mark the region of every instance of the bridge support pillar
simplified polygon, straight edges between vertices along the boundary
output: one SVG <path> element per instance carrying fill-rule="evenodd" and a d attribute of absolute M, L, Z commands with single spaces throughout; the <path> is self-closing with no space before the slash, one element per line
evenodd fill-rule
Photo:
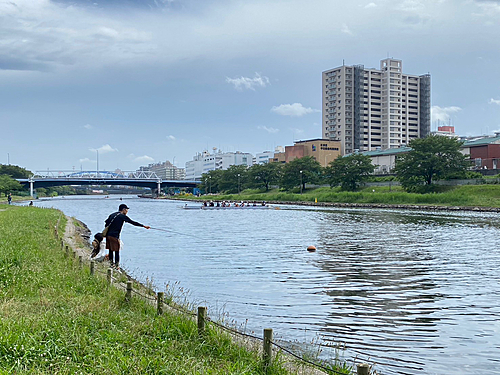
<path fill-rule="evenodd" d="M 160 195 L 161 189 L 161 181 L 158 181 L 157 184 L 157 197 L 161 196 Z"/>
<path fill-rule="evenodd" d="M 29 184 L 30 182 L 30 194 L 31 198 L 33 198 L 34 192 L 34 184 L 33 180 L 30 179 Z"/>

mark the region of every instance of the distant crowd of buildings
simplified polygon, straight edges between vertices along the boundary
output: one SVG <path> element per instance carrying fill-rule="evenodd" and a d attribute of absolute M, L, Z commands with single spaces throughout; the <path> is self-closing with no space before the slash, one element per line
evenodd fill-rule
<path fill-rule="evenodd" d="M 274 151 L 264 151 L 255 155 L 243 152 L 224 152 L 215 148 L 210 152 L 206 150 L 195 155 L 191 161 L 186 162 L 185 168 L 177 168 L 168 161 L 141 167 L 140 171 L 153 171 L 161 178 L 169 180 L 199 180 L 203 174 L 213 170 L 225 170 L 234 165 L 244 165 L 249 166 L 272 162 L 287 163 L 296 158 L 311 156 L 324 167 L 340 155 L 346 155 L 359 152 L 371 156 L 373 164 L 377 166 L 375 173 L 389 173 L 394 168 L 396 156 L 409 150 L 408 144 L 412 139 L 425 137 L 432 134 L 459 138 L 451 125 L 439 126 L 437 131 L 431 133 L 431 74 L 415 75 L 403 73 L 402 60 L 388 58 L 380 61 L 380 69 L 366 68 L 362 65 L 342 66 L 322 72 L 322 138 L 299 141 L 292 146 L 277 146 Z M 496 169 L 500 158 L 500 133 L 492 137 L 479 137 L 464 139 L 463 152 L 469 154 L 478 169 Z"/>

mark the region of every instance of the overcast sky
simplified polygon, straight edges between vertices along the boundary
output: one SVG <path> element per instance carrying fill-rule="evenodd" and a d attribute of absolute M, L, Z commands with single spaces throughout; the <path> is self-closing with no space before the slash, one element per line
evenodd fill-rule
<path fill-rule="evenodd" d="M 198 152 L 216 147 L 224 151 L 262 152 L 280 145 L 291 145 L 295 140 L 321 137 L 321 72 L 345 64 L 379 68 L 380 60 L 389 56 L 403 60 L 403 72 L 411 74 L 431 73 L 433 115 L 432 130 L 436 129 L 438 120 L 452 123 L 460 135 L 491 134 L 500 127 L 500 0 L 216 0 L 0 0 L 0 163 L 21 165 L 31 170 L 62 169 L 95 169 L 98 149 L 100 170 L 132 170 L 149 163 L 169 160 L 181 167 Z"/>

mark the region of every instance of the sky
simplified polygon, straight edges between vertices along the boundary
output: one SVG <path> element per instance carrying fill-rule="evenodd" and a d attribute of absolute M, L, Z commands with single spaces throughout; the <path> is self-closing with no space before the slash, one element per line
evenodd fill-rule
<path fill-rule="evenodd" d="M 469 136 L 491 134 L 500 128 L 500 0 L 123 0 L 0 0 L 0 163 L 19 165 L 33 171 L 54 170 L 96 170 L 98 157 L 100 170 L 134 170 L 143 165 L 168 160 L 180 168 L 202 150 L 242 151 L 254 154 L 302 140 L 321 137 L 321 72 L 342 65 L 362 64 L 367 68 L 379 68 L 380 60 L 389 57 L 403 60 L 403 73 L 432 75 L 432 130 L 436 130 L 438 122 L 455 125 L 456 133 Z"/>

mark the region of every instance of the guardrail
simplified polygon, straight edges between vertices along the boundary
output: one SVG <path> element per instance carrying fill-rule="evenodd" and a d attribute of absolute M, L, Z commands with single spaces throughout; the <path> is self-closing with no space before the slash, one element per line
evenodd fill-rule
<path fill-rule="evenodd" d="M 147 171 L 120 171 L 119 173 L 107 171 L 77 171 L 79 172 L 71 171 L 35 171 L 31 179 L 70 179 L 132 179 L 155 180 L 160 180 L 160 179 L 155 172 Z"/>

